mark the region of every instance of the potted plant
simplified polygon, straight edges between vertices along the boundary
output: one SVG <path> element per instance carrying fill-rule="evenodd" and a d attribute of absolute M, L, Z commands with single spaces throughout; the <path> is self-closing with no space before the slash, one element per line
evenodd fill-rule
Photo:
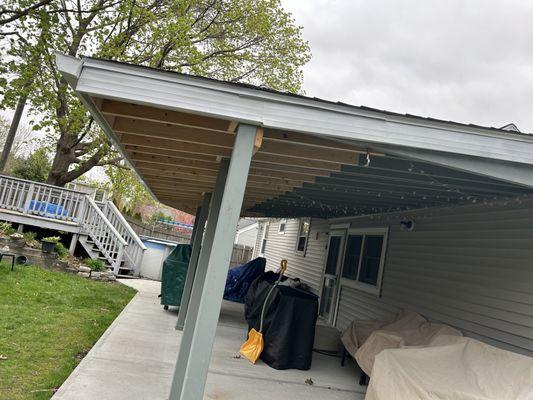
<path fill-rule="evenodd" d="M 41 240 L 42 248 L 42 252 L 47 253 L 49 253 L 53 252 L 56 245 L 60 240 L 60 237 L 56 236 L 52 236 L 50 237 L 46 237 L 42 239 Z"/>

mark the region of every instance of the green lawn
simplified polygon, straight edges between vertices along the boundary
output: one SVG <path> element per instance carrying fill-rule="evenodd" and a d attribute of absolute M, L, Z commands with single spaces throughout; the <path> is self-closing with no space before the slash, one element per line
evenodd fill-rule
<path fill-rule="evenodd" d="M 52 395 L 52 389 L 58 388 L 133 296 L 136 291 L 121 284 L 90 281 L 74 275 L 46 270 L 35 266 L 16 267 L 15 273 L 6 265 L 0 263 L 0 353 L 8 358 L 0 361 L 0 400 L 49 399 Z"/>

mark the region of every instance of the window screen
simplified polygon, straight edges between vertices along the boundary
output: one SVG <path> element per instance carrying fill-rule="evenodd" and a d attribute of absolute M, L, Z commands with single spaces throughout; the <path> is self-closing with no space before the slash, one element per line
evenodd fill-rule
<path fill-rule="evenodd" d="M 330 240 L 327 259 L 325 273 L 331 275 L 335 275 L 337 272 L 337 266 L 340 253 L 340 249 L 342 238 L 338 236 L 332 236 Z"/>
<path fill-rule="evenodd" d="M 299 234 L 297 240 L 297 245 L 296 250 L 299 252 L 305 252 L 307 239 L 308 239 L 309 231 L 310 224 L 309 221 L 301 221 L 300 223 Z"/>
<path fill-rule="evenodd" d="M 370 235 L 365 237 L 363 254 L 361 261 L 361 269 L 358 280 L 361 282 L 367 283 L 375 286 L 377 285 L 380 266 L 384 236 Z"/>
<path fill-rule="evenodd" d="M 361 235 L 349 235 L 347 241 L 345 256 L 344 260 L 343 271 L 342 276 L 349 279 L 356 280 L 359 266 L 363 236 Z"/>

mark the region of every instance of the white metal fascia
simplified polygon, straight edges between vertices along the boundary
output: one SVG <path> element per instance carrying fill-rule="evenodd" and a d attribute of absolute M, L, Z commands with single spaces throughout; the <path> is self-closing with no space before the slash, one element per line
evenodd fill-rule
<path fill-rule="evenodd" d="M 153 198 L 157 199 L 157 197 L 143 179 L 142 176 L 131 161 L 128 155 L 115 135 L 113 131 L 100 111 L 89 95 L 81 91 L 77 90 L 78 82 L 84 66 L 84 61 L 74 57 L 65 55 L 56 51 L 56 62 L 58 70 L 67 81 L 78 97 L 88 110 L 94 119 L 104 131 L 107 135 L 115 148 L 128 165 L 135 173 L 143 186 L 151 194 Z"/>
<path fill-rule="evenodd" d="M 410 148 L 459 154 L 529 164 L 533 164 L 533 137 L 474 127 L 461 126 L 439 122 L 423 121 L 369 111 L 292 96 L 274 93 L 207 80 L 106 61 L 85 59 L 76 86 L 77 92 L 93 96 L 222 118 L 265 127 L 327 136 L 366 143 L 398 146 Z"/>

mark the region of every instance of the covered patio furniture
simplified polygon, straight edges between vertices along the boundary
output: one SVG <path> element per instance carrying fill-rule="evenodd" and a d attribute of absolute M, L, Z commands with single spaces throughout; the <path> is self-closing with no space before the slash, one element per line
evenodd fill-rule
<path fill-rule="evenodd" d="M 245 297 L 252 282 L 262 274 L 264 273 L 266 262 L 266 258 L 259 257 L 243 265 L 230 269 L 228 273 L 224 293 L 223 299 L 240 303 L 244 303 Z"/>
<path fill-rule="evenodd" d="M 383 350 L 376 356 L 365 400 L 424 400 L 428 399 L 437 400 L 530 400 L 533 395 L 533 359 L 528 357 L 494 347 L 474 339 L 456 336 L 439 335 L 425 346 Z"/>
<path fill-rule="evenodd" d="M 461 337 L 462 333 L 456 329 L 446 325 L 428 322 L 425 318 L 415 312 L 408 310 L 400 310 L 393 318 L 389 318 L 382 321 L 354 321 L 342 335 L 341 339 L 345 347 L 356 360 L 358 364 L 366 375 L 371 376 L 375 357 L 385 349 L 400 348 L 407 346 L 426 346 L 441 335 L 456 336 Z"/>

